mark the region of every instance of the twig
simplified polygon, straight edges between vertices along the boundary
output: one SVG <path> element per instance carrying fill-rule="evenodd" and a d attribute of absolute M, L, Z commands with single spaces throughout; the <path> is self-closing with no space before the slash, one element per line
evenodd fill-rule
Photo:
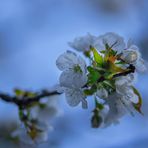
<path fill-rule="evenodd" d="M 25 108 L 27 106 L 39 101 L 43 98 L 52 96 L 56 95 L 60 95 L 62 93 L 60 93 L 55 90 L 53 91 L 49 91 L 51 92 L 46 91 L 42 91 L 42 92 L 33 97 L 27 97 L 25 96 L 22 98 L 21 99 L 15 96 L 11 96 L 7 94 L 4 93 L 0 93 L 0 99 L 4 100 L 3 101 L 16 104 L 17 106 L 21 108 Z"/>

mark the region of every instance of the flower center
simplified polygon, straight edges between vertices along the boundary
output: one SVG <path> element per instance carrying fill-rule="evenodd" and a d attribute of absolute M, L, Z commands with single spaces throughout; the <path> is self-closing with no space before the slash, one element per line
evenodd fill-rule
<path fill-rule="evenodd" d="M 82 70 L 80 66 L 79 65 L 75 65 L 74 68 L 74 72 L 78 73 L 82 73 Z"/>

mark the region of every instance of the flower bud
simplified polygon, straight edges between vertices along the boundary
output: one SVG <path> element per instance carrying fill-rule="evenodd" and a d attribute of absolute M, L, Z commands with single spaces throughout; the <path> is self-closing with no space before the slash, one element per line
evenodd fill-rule
<path fill-rule="evenodd" d="M 102 117 L 99 115 L 99 111 L 96 107 L 96 109 L 94 109 L 93 113 L 94 113 L 91 120 L 91 124 L 93 128 L 99 128 L 101 124 L 103 121 Z"/>
<path fill-rule="evenodd" d="M 91 120 L 91 124 L 93 128 L 99 128 L 103 120 L 102 121 L 102 117 L 97 115 L 93 115 L 92 119 Z"/>
<path fill-rule="evenodd" d="M 138 59 L 138 55 L 139 57 L 138 51 L 134 50 L 127 50 L 125 51 L 124 51 L 122 56 L 120 57 L 127 63 L 135 63 Z"/>

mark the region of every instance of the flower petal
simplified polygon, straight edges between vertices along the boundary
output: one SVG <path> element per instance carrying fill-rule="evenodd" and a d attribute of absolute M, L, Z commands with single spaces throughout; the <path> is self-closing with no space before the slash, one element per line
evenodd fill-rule
<path fill-rule="evenodd" d="M 123 38 L 117 34 L 115 33 L 110 32 L 108 33 L 107 33 L 98 37 L 98 45 L 97 49 L 100 50 L 104 50 L 106 49 L 105 46 L 107 44 L 110 46 L 108 47 L 112 47 L 113 50 L 116 50 L 120 52 L 121 50 L 125 49 L 126 45 Z"/>
<path fill-rule="evenodd" d="M 60 77 L 60 84 L 62 87 L 73 88 L 80 88 L 84 86 L 86 84 L 87 80 L 87 75 L 82 73 L 77 73 L 72 70 L 68 70 L 63 72 L 62 73 Z"/>
<path fill-rule="evenodd" d="M 73 42 L 69 42 L 69 45 L 73 48 L 78 51 L 83 51 L 81 52 L 89 51 L 90 50 L 90 46 L 96 47 L 95 46 L 95 42 L 97 41 L 94 41 L 98 38 L 88 33 L 86 36 L 82 36 L 82 37 L 75 38 Z"/>
<path fill-rule="evenodd" d="M 67 70 L 65 69 L 72 68 L 75 64 L 79 63 L 77 62 L 77 58 L 76 54 L 70 51 L 67 51 L 67 52 L 59 56 L 56 62 L 57 67 L 62 71 Z"/>
<path fill-rule="evenodd" d="M 104 99 L 108 97 L 108 93 L 106 89 L 102 88 L 97 91 L 97 96 L 101 98 L 102 99 Z"/>
<path fill-rule="evenodd" d="M 108 126 L 113 123 L 116 123 L 118 120 L 120 118 L 126 114 L 127 112 L 127 110 L 121 101 L 121 96 L 115 93 L 110 96 L 109 97 L 107 103 L 109 106 L 109 111 L 106 117 L 105 118 L 104 122 L 106 126 Z"/>
<path fill-rule="evenodd" d="M 78 105 L 81 101 L 84 102 L 85 98 L 85 96 L 82 89 L 66 89 L 65 92 L 66 99 L 68 104 L 73 107 Z"/>

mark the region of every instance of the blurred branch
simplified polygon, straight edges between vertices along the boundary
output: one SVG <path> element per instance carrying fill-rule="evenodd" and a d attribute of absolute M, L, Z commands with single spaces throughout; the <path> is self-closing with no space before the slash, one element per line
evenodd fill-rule
<path fill-rule="evenodd" d="M 37 102 L 41 100 L 43 98 L 52 96 L 56 95 L 60 95 L 62 93 L 57 92 L 56 90 L 52 91 L 48 91 L 44 90 L 40 93 L 36 93 L 36 95 L 32 97 L 24 96 L 20 99 L 19 97 L 15 96 L 11 96 L 7 94 L 3 93 L 0 93 L 0 99 L 6 102 L 12 103 L 16 104 L 19 108 L 23 108 L 27 107 L 27 106 Z"/>

